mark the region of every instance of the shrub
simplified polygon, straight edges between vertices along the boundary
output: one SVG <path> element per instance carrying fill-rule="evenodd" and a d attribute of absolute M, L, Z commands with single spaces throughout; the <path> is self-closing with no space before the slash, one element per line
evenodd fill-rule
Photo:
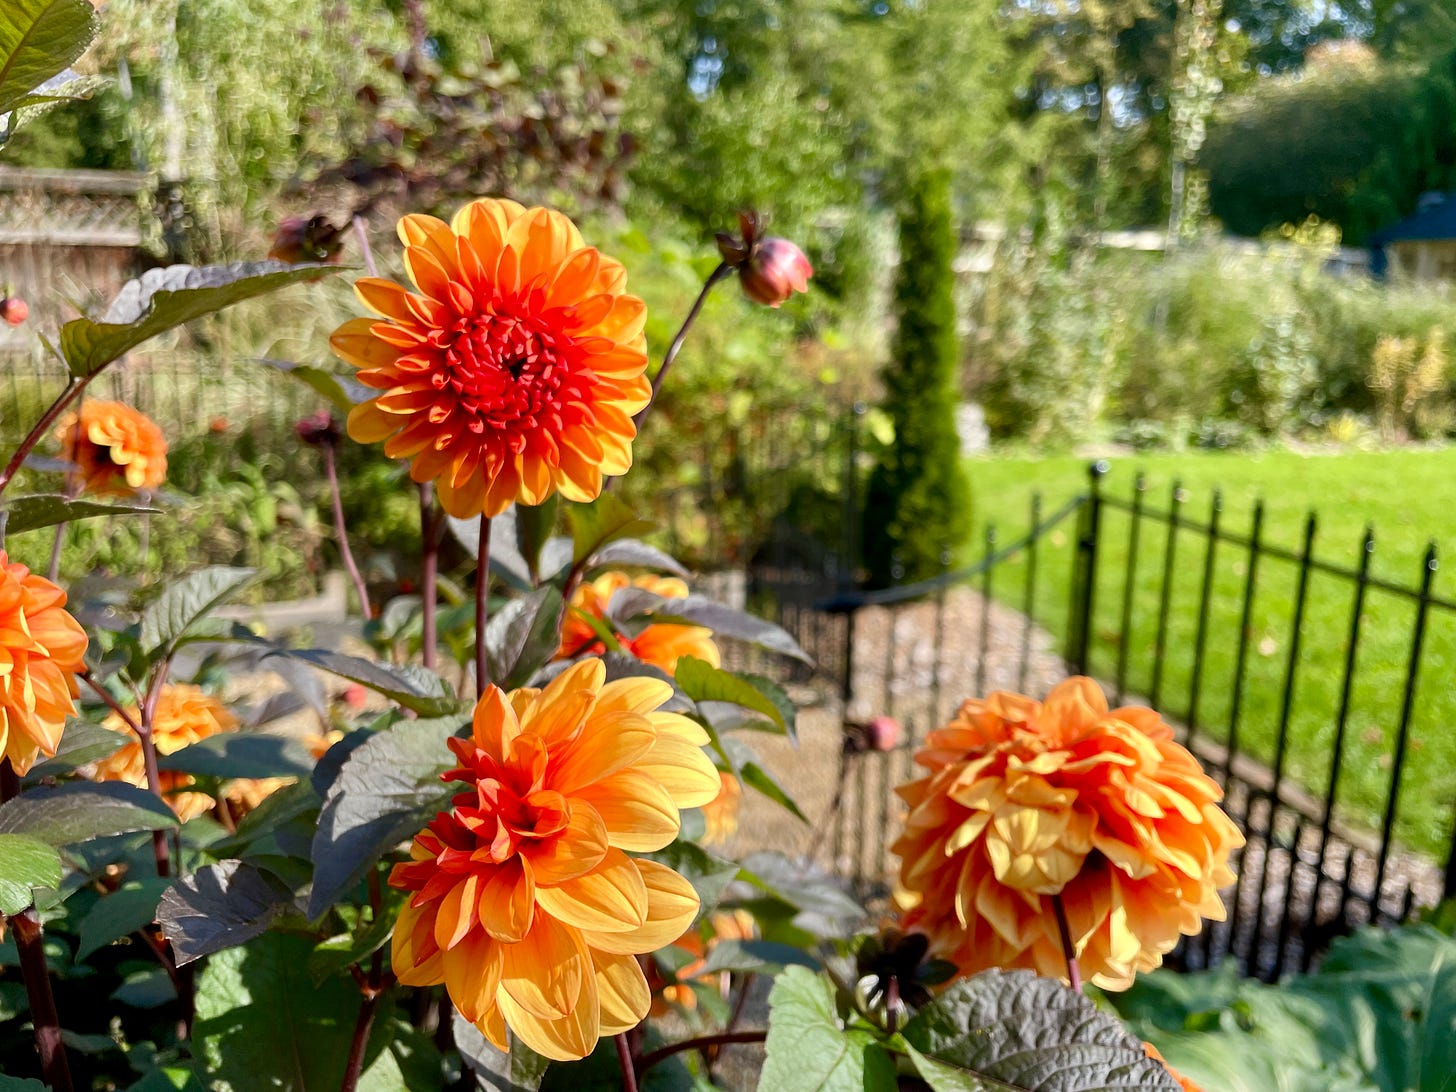
<path fill-rule="evenodd" d="M 894 444 L 882 454 L 870 481 L 866 522 L 865 561 L 872 584 L 885 585 L 897 576 L 911 582 L 941 572 L 946 553 L 953 559 L 963 550 L 970 526 L 970 489 L 961 463 L 954 419 L 959 361 L 952 262 L 955 251 L 948 180 L 933 174 L 912 184 L 900 229 L 900 267 L 895 293 L 898 322 L 890 364 L 883 373 L 886 407 L 894 427 Z"/>

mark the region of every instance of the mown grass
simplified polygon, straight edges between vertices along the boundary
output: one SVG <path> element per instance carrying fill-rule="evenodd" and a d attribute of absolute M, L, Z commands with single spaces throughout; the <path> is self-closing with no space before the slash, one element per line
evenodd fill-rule
<path fill-rule="evenodd" d="M 1167 514 L 1175 481 L 1181 485 L 1181 520 L 1207 527 L 1216 490 L 1220 493 L 1222 530 L 1247 537 L 1256 500 L 1264 499 L 1263 542 L 1296 554 L 1302 547 L 1308 513 L 1317 514 L 1312 557 L 1354 570 L 1367 525 L 1375 531 L 1371 575 L 1412 589 L 1419 585 L 1428 543 L 1456 550 L 1456 448 L 1362 453 L 1160 454 L 1113 459 L 1103 494 L 1128 503 L 1139 471 L 1145 475 L 1144 509 Z M 1201 673 L 1195 695 L 1194 672 L 1208 537 L 1184 529 L 1177 536 L 1157 703 L 1169 716 L 1186 721 L 1193 710 L 1198 730 L 1228 741 L 1249 551 L 1222 541 L 1214 551 Z M 1379 830 L 1389 794 L 1416 607 L 1415 600 L 1371 587 L 1367 592 L 1337 794 L 1337 815 Z M 1395 820 L 1397 839 L 1442 860 L 1450 849 L 1456 796 L 1456 611 L 1435 607 L 1430 612 Z M 1133 521 L 1121 507 L 1103 506 L 1090 671 L 1105 681 L 1113 681 L 1124 644 L 1128 694 L 1153 697 L 1158 623 L 1168 531 L 1165 521 L 1142 519 L 1127 632 L 1121 623 Z M 1313 570 L 1309 582 L 1289 715 L 1285 774 L 1322 797 L 1330 778 L 1355 582 Z M 1289 663 L 1299 565 L 1266 555 L 1258 564 L 1247 642 L 1237 738 L 1239 749 L 1272 766 Z M 1000 544 L 1011 542 L 1029 528 L 1031 495 L 1040 492 L 1045 513 L 1088 488 L 1087 460 L 1072 457 L 980 459 L 970 462 L 979 537 L 993 521 Z M 1069 520 L 1040 543 L 1034 615 L 1066 644 L 1076 526 Z M 992 594 L 1020 607 L 1028 567 L 1023 553 L 996 570 Z M 1435 573 L 1433 595 L 1456 599 L 1455 563 Z"/>

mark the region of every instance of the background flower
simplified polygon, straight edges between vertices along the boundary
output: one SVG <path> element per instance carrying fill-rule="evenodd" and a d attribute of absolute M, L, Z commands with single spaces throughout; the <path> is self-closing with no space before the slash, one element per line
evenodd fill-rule
<path fill-rule="evenodd" d="M 395 865 L 390 884 L 414 893 L 395 924 L 392 964 L 402 984 L 422 987 L 444 982 L 455 1007 L 501 1049 L 507 1049 L 507 1026 L 533 1050 L 555 1060 L 586 1057 L 600 1037 L 634 1028 L 648 1012 L 651 994 L 636 956 L 670 944 L 680 937 L 697 912 L 698 898 L 689 883 L 666 866 L 627 856 L 667 846 L 680 830 L 679 808 L 705 804 L 719 792 L 718 773 L 701 748 L 709 739 L 697 724 L 677 714 L 654 712 L 673 692 L 661 679 L 629 678 L 606 683 L 603 662 L 590 658 L 565 670 L 543 690 L 487 690 L 475 709 L 471 739 L 449 741 L 462 764 L 444 776 L 469 786 L 413 840 L 410 863 Z"/>
<path fill-rule="evenodd" d="M 498 515 L 512 502 L 537 505 L 559 490 L 568 501 L 589 501 L 599 495 L 605 475 L 622 475 L 631 465 L 632 418 L 651 398 L 646 373 L 645 305 L 625 292 L 624 267 L 585 244 L 573 223 L 560 213 L 504 200 L 479 199 L 460 209 L 449 226 L 433 217 L 409 214 L 398 223 L 407 269 L 419 295 L 383 278 L 362 278 L 355 287 L 361 301 L 385 320 L 354 319 L 335 332 L 330 343 L 339 357 L 359 368 L 358 381 L 385 393 L 351 411 L 347 432 L 360 443 L 384 442 L 387 456 L 410 459 L 413 480 L 435 482 L 442 505 L 453 516 Z"/>
<path fill-rule="evenodd" d="M 54 755 L 68 715 L 73 714 L 79 689 L 74 674 L 83 670 L 88 639 L 76 620 L 65 610 L 66 593 L 45 578 L 32 574 L 26 566 L 10 562 L 5 551 L 0 549 L 0 755 L 9 759 L 17 775 L 27 774 L 38 753 Z"/>
<path fill-rule="evenodd" d="M 606 615 L 612 596 L 624 588 L 637 587 L 666 598 L 684 598 L 690 593 L 686 583 L 677 578 L 646 574 L 634 579 L 620 571 L 609 571 L 593 581 L 581 583 L 573 593 L 569 610 L 562 626 L 562 636 L 556 659 L 564 659 L 587 653 L 598 656 L 606 649 L 597 632 L 578 612 L 589 615 L 611 627 Z M 612 630 L 619 644 L 638 659 L 673 673 L 679 658 L 691 655 L 716 667 L 722 662 L 709 628 L 671 623 L 651 623 L 633 637 Z"/>
<path fill-rule="evenodd" d="M 97 494 L 114 494 L 143 489 L 154 490 L 165 480 L 168 444 L 160 428 L 143 414 L 120 402 L 86 400 L 77 413 L 68 413 L 61 420 L 56 434 L 62 445 L 62 457 L 78 466 L 85 491 Z"/>
<path fill-rule="evenodd" d="M 210 736 L 235 730 L 239 723 L 235 715 L 219 700 L 193 685 L 173 684 L 164 687 L 159 695 L 152 725 L 153 741 L 159 755 L 167 755 Z M 120 714 L 112 712 L 103 725 L 128 737 L 127 742 L 111 755 L 97 763 L 94 775 L 97 780 L 120 780 L 142 788 L 148 787 L 141 743 Z M 208 811 L 214 804 L 213 798 L 203 793 L 184 791 L 194 780 L 189 774 L 163 770 L 160 774 L 160 785 L 166 800 L 184 822 Z M 134 705 L 126 711 L 135 720 L 141 719 Z"/>
<path fill-rule="evenodd" d="M 915 761 L 931 773 L 897 790 L 911 809 L 894 850 L 902 859 L 900 878 L 906 925 L 926 930 L 938 950 L 967 974 L 993 967 L 1024 967 L 1057 978 L 1067 970 L 1051 897 L 1060 894 L 1083 974 L 1104 988 L 1126 988 L 1137 972 L 1158 966 L 1181 934 L 1195 935 L 1206 918 L 1221 920 L 1225 914 L 1217 889 L 1234 881 L 1226 859 L 1244 840 L 1217 805 L 1222 793 L 1154 710 L 1132 706 L 1111 711 L 1095 681 L 1078 677 L 1059 684 L 1043 703 L 1002 691 L 964 704 L 949 725 L 930 734 Z"/>

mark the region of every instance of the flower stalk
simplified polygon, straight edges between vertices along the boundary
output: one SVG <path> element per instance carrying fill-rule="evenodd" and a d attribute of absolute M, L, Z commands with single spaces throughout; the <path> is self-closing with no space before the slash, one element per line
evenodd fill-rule
<path fill-rule="evenodd" d="M 7 487 L 32 451 L 74 399 L 82 393 L 93 376 L 84 378 L 72 378 L 66 387 L 40 418 L 21 442 L 0 475 L 0 494 Z"/>
<path fill-rule="evenodd" d="M 350 548 L 336 466 L 336 442 L 331 435 L 321 444 L 327 480 L 329 485 L 336 536 L 342 562 L 358 597 L 362 615 L 366 620 L 373 619 L 375 613 L 369 599 L 367 587 Z"/>
<path fill-rule="evenodd" d="M 438 640 L 436 620 L 438 574 L 438 550 L 443 516 L 437 515 L 434 505 L 434 491 L 432 483 L 421 483 L 418 487 L 420 503 L 420 516 L 422 540 L 421 572 L 422 620 L 422 662 L 427 669 L 434 670 L 438 659 Z"/>
<path fill-rule="evenodd" d="M 489 574 L 491 518 L 483 513 L 479 522 L 479 538 L 475 596 L 475 671 L 477 700 L 483 695 L 488 685 L 486 632 L 489 619 Z"/>
<path fill-rule="evenodd" d="M 659 392 L 710 292 L 717 284 L 733 272 L 733 265 L 723 260 L 712 272 L 705 281 L 701 290 L 665 353 L 662 363 L 652 381 L 650 402 L 632 418 L 639 433 L 648 413 L 656 401 Z"/>
<path fill-rule="evenodd" d="M 636 1065 L 636 1073 L 639 1077 L 661 1062 L 678 1053 L 728 1045 L 758 1043 L 765 1042 L 767 1030 L 751 1030 L 753 1031 L 728 1032 L 704 1036 L 667 1045 L 641 1056 Z"/>
<path fill-rule="evenodd" d="M 8 919 L 17 947 L 45 1083 L 56 1092 L 72 1092 L 73 1086 L 67 1058 L 62 1040 L 59 1019 L 43 950 L 43 930 L 36 908 L 32 905 Z M 0 759 L 0 802 L 8 801 L 19 793 L 19 781 L 9 758 Z"/>
<path fill-rule="evenodd" d="M 1061 895 L 1056 893 L 1051 899 L 1063 950 L 1066 959 L 1069 983 L 1072 990 L 1078 993 L 1082 992 L 1082 980 L 1077 955 L 1072 939 L 1068 920 Z"/>

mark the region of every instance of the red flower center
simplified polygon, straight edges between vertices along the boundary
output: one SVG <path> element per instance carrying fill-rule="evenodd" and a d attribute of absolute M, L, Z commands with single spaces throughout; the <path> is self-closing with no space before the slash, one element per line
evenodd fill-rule
<path fill-rule="evenodd" d="M 524 451 L 528 434 L 545 428 L 557 433 L 563 426 L 563 411 L 570 405 L 589 405 L 594 376 L 589 370 L 566 366 L 571 342 L 535 320 L 487 312 L 461 319 L 443 356 L 445 366 L 430 377 L 436 389 L 454 392 L 472 433 L 483 434 L 488 430 L 507 435 L 513 451 Z"/>

